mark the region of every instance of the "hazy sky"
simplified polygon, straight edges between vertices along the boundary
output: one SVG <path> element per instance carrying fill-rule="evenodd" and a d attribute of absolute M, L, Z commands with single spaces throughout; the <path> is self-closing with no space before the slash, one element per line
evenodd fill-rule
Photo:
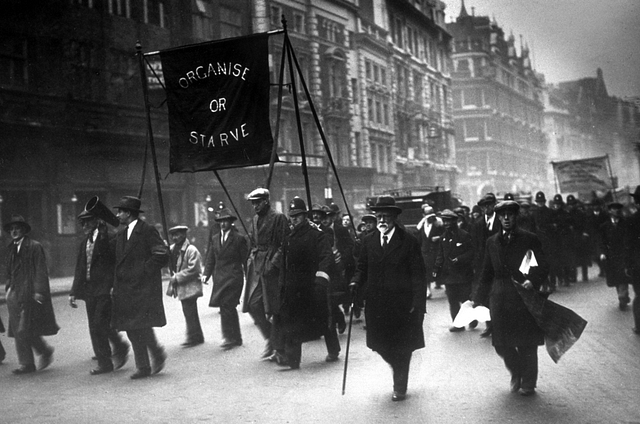
<path fill-rule="evenodd" d="M 560 82 L 595 76 L 598 67 L 602 68 L 608 93 L 619 97 L 630 96 L 640 96 L 640 0 L 465 0 L 466 9 L 470 15 L 474 6 L 476 15 L 494 17 L 507 36 L 512 32 L 516 38 L 516 46 L 520 47 L 520 33 L 532 52 L 536 71 L 543 73 L 547 82 Z M 448 22 L 459 14 L 462 0 L 445 0 Z"/>

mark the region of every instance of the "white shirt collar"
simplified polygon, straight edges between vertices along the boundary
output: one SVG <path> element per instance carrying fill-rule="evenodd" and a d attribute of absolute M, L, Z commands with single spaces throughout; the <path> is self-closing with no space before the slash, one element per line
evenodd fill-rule
<path fill-rule="evenodd" d="M 385 233 L 380 232 L 380 241 L 381 245 L 383 244 L 384 240 L 383 241 L 383 236 L 386 236 L 387 238 L 387 243 L 391 243 L 390 242 L 395 232 L 396 227 L 395 226 L 390 230 L 389 230 Z"/>
<path fill-rule="evenodd" d="M 493 228 L 493 226 L 496 214 L 494 212 L 490 218 L 488 218 L 485 216 L 485 223 L 491 231 Z"/>
<path fill-rule="evenodd" d="M 127 231 L 127 240 L 130 238 L 134 228 L 136 225 L 138 220 L 137 219 L 128 224 Z"/>

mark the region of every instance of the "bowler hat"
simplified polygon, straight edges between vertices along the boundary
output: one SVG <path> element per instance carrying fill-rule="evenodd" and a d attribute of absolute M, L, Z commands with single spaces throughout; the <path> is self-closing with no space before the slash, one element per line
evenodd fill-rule
<path fill-rule="evenodd" d="M 125 196 L 120 199 L 120 203 L 112 208 L 118 209 L 122 209 L 142 213 L 143 211 L 139 209 L 141 205 L 141 201 L 139 198 L 132 196 Z"/>
<path fill-rule="evenodd" d="M 270 196 L 270 193 L 268 189 L 262 188 L 257 188 L 250 192 L 247 198 L 247 200 L 251 201 L 254 200 L 261 200 L 265 199 L 268 200 Z"/>
<path fill-rule="evenodd" d="M 383 195 L 378 197 L 377 197 L 375 205 L 371 206 L 371 210 L 375 212 L 382 211 L 393 211 L 398 214 L 402 213 L 402 209 L 396 205 L 395 199 L 391 196 L 387 195 Z"/>
<path fill-rule="evenodd" d="M 451 220 L 456 220 L 458 219 L 458 215 L 454 212 L 448 209 L 446 209 L 441 212 L 440 217 L 444 220 L 453 219 Z"/>
<path fill-rule="evenodd" d="M 307 211 L 306 204 L 302 198 L 295 196 L 291 201 L 289 207 L 289 216 L 294 216 L 303 213 L 307 213 Z"/>
<path fill-rule="evenodd" d="M 331 203 L 329 206 L 330 212 L 328 213 L 333 214 L 339 214 L 341 211 L 338 205 L 334 203 Z"/>
<path fill-rule="evenodd" d="M 494 208 L 495 213 L 499 214 L 504 213 L 510 210 L 513 211 L 518 212 L 520 207 L 520 206 L 516 201 L 510 200 L 503 200 L 496 205 L 495 210 Z"/>
<path fill-rule="evenodd" d="M 494 194 L 492 193 L 487 193 L 476 203 L 480 206 L 487 204 L 495 204 L 496 202 L 496 198 Z"/>
<path fill-rule="evenodd" d="M 182 231 L 187 232 L 189 229 L 190 228 L 185 225 L 179 225 L 172 227 L 168 230 L 170 234 L 176 232 Z"/>
<path fill-rule="evenodd" d="M 229 220 L 233 221 L 237 220 L 237 217 L 231 213 L 231 212 L 228 208 L 224 207 L 225 208 L 220 209 L 216 216 L 214 220 L 216 221 Z"/>
<path fill-rule="evenodd" d="M 17 224 L 23 226 L 25 235 L 31 231 L 31 227 L 21 215 L 12 215 L 10 221 L 4 224 L 3 229 L 7 232 L 9 232 L 9 229 L 12 225 Z"/>
<path fill-rule="evenodd" d="M 542 191 L 538 191 L 535 196 L 535 202 L 546 202 L 546 198 L 544 193 Z"/>

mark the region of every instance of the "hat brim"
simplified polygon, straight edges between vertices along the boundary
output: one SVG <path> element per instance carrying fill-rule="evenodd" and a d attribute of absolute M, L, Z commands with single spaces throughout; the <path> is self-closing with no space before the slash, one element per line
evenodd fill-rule
<path fill-rule="evenodd" d="M 130 211 L 141 213 L 144 213 L 144 211 L 140 209 L 130 208 L 132 207 L 123 206 L 117 205 L 119 206 L 114 206 L 113 209 L 118 209 Z"/>
<path fill-rule="evenodd" d="M 226 216 L 222 217 L 218 217 L 214 218 L 214 221 L 218 222 L 226 220 L 235 221 L 238 219 L 237 217 L 233 216 Z"/>
<path fill-rule="evenodd" d="M 13 221 L 5 224 L 4 223 L 3 229 L 7 232 L 11 231 L 9 229 L 12 225 L 17 224 L 23 226 L 25 229 L 24 235 L 30 232 L 31 228 L 29 224 L 23 221 Z"/>

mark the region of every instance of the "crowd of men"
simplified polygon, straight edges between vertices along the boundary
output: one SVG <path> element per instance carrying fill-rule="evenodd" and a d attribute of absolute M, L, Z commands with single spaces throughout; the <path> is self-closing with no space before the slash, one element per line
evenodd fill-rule
<path fill-rule="evenodd" d="M 472 207 L 438 210 L 430 203 L 422 205 L 423 219 L 414 226 L 401 224 L 401 211 L 392 196 L 379 196 L 355 229 L 348 214 L 342 214 L 337 205 L 308 205 L 300 198 L 291 199 L 285 214 L 272 208 L 269 190 L 258 187 L 247 196 L 255 213 L 246 237 L 233 226 L 238 217 L 226 208 L 217 211 L 215 231 L 210 234 L 204 255 L 189 241 L 187 225 L 177 225 L 168 229 L 172 244 L 168 247 L 155 228 L 141 219 L 141 200 L 127 195 L 114 207 L 121 229 L 112 235 L 98 213 L 85 210 L 78 217 L 85 235 L 78 247 L 74 281 L 69 297 L 70 307 L 77 308 L 77 300 L 85 300 L 91 341 L 98 367 L 89 370 L 95 376 L 123 367 L 132 348 L 136 367 L 131 379 L 145 378 L 162 370 L 167 357 L 152 328 L 166 325 L 163 295 L 173 296 L 181 302 L 186 328 L 185 348 L 205 343 L 196 301 L 203 296 L 203 284 L 213 283 L 210 307 L 219 307 L 224 351 L 243 345 L 237 308 L 243 292 L 242 311 L 249 313 L 266 342 L 260 358 L 294 370 L 300 368 L 303 343 L 324 337 L 327 349 L 326 362 L 338 361 L 341 348 L 338 335 L 347 328 L 346 314 L 365 315 L 368 347 L 377 352 L 393 369 L 393 401 L 405 400 L 412 352 L 424 346 L 423 321 L 431 291 L 445 287 L 452 323 L 465 302 L 488 306 L 493 316 L 480 336 L 489 337 L 511 374 L 511 390 L 525 396 L 534 395 L 537 378 L 537 346 L 543 343 L 542 333 L 526 310 L 519 291 L 528 290 L 547 297 L 559 288 L 589 280 L 588 269 L 595 262 L 608 285 L 617 289 L 619 309 L 626 310 L 630 302 L 629 285 L 634 286 L 634 331 L 640 334 L 640 213 L 624 216 L 622 203 L 598 201 L 579 202 L 572 194 L 565 199 L 558 194 L 549 200 L 539 191 L 533 199 L 515 199 L 510 193 L 500 199 L 488 192 Z M 27 236 L 31 228 L 21 216 L 15 216 L 3 226 L 13 240 L 7 260 L 6 290 L 9 313 L 8 335 L 15 338 L 20 367 L 12 372 L 25 375 L 36 371 L 34 352 L 41 358 L 37 369 L 47 368 L 53 360 L 53 349 L 41 337 L 57 333 L 48 280 L 46 259 L 41 245 Z M 162 268 L 169 268 L 168 292 L 162 291 Z M 630 197 L 640 203 L 640 185 Z M 523 260 L 531 264 L 532 272 L 522 272 Z M 466 327 L 451 325 L 450 332 L 464 331 Z M 0 362 L 6 353 L 0 344 Z M 126 332 L 129 344 L 119 333 Z"/>

